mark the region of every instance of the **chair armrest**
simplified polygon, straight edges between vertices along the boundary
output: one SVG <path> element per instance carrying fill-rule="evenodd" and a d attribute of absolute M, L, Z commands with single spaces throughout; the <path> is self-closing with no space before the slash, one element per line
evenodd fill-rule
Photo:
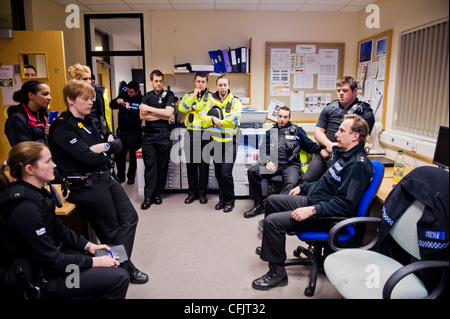
<path fill-rule="evenodd" d="M 328 238 L 328 244 L 330 248 L 334 251 L 338 251 L 344 249 L 352 249 L 350 248 L 341 248 L 337 247 L 334 243 L 334 239 L 339 233 L 342 228 L 346 226 L 351 224 L 362 223 L 362 222 L 367 223 L 381 223 L 382 219 L 375 217 L 355 217 L 351 218 L 348 218 L 338 223 L 330 230 Z M 360 249 L 364 249 L 368 250 L 375 246 L 378 241 L 379 235 L 378 231 L 376 237 L 368 244 L 358 248 Z"/>
<path fill-rule="evenodd" d="M 443 270 L 440 282 L 433 292 L 428 295 L 427 299 L 435 299 L 442 293 L 446 286 L 448 282 L 448 275 L 449 261 L 444 261 L 431 260 L 429 261 L 420 261 L 409 264 L 401 268 L 392 274 L 386 282 L 383 288 L 383 292 L 382 293 L 383 299 L 390 299 L 392 291 L 399 281 L 409 274 L 416 272 L 420 270 L 432 268 L 448 268 Z"/>

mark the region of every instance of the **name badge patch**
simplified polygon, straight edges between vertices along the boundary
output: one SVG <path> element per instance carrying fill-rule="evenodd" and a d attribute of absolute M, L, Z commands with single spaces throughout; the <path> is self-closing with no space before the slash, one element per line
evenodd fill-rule
<path fill-rule="evenodd" d="M 440 240 L 444 240 L 445 238 L 445 232 L 437 231 L 425 230 L 424 233 L 424 238 L 429 239 Z"/>
<path fill-rule="evenodd" d="M 286 135 L 286 139 L 289 140 L 296 140 L 296 136 L 292 135 Z"/>

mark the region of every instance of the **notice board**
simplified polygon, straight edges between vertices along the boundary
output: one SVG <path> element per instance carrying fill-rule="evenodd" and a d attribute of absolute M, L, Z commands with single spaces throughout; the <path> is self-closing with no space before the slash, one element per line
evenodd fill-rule
<path fill-rule="evenodd" d="M 376 123 L 382 123 L 383 129 L 385 128 L 386 118 L 386 110 L 389 79 L 392 35 L 392 30 L 389 30 L 359 41 L 358 43 L 357 68 L 358 94 L 358 99 L 366 102 L 370 104 L 374 112 Z"/>
<path fill-rule="evenodd" d="M 276 111 L 283 105 L 291 107 L 291 121 L 296 122 L 317 122 L 320 112 L 326 104 L 337 98 L 336 87 L 336 81 L 343 76 L 343 68 L 345 48 L 345 43 L 313 43 L 291 42 L 266 42 L 265 83 L 265 108 L 268 112 L 268 119 L 276 121 Z"/>

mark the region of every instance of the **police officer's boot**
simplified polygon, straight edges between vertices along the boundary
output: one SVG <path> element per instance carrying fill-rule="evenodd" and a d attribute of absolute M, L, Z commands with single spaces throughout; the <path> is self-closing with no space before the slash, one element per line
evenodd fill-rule
<path fill-rule="evenodd" d="M 263 202 L 255 202 L 255 204 L 250 210 L 245 212 L 244 215 L 245 218 L 249 218 L 254 217 L 264 212 L 264 206 Z"/>

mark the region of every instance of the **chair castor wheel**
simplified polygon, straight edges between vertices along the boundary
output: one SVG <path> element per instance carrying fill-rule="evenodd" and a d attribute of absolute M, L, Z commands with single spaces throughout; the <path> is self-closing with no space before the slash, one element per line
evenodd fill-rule
<path fill-rule="evenodd" d="M 307 287 L 306 289 L 305 287 L 304 295 L 310 297 L 312 297 L 314 294 L 314 290 L 309 287 Z"/>

